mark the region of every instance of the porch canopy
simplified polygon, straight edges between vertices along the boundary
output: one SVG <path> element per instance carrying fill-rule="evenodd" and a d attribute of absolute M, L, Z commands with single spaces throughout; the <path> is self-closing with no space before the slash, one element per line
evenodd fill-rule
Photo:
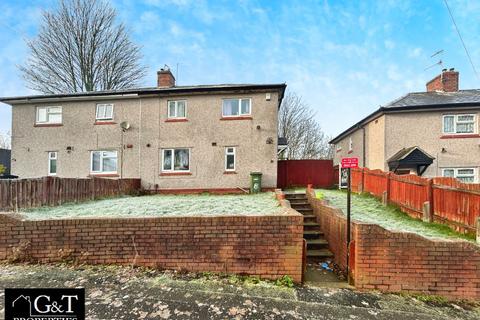
<path fill-rule="evenodd" d="M 416 171 L 417 175 L 421 176 L 425 171 L 433 162 L 435 158 L 431 156 L 423 150 L 416 146 L 412 146 L 414 147 L 404 148 L 399 151 L 389 159 L 387 161 L 389 168 L 389 170 L 395 173 L 399 170 L 412 169 Z"/>

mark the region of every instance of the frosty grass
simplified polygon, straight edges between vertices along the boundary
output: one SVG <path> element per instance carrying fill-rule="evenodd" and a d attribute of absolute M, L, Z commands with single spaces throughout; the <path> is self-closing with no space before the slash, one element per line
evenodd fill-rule
<path fill-rule="evenodd" d="M 260 215 L 273 214 L 281 212 L 281 208 L 272 191 L 253 195 L 154 195 L 134 197 L 125 197 L 92 201 L 76 204 L 67 204 L 56 207 L 44 207 L 27 210 L 21 212 L 26 218 L 34 220 L 88 217 L 136 217 L 177 216 L 181 215 L 196 216 L 233 215 Z"/>
<path fill-rule="evenodd" d="M 374 198 L 352 194 L 351 213 L 353 219 L 362 222 L 376 224 L 388 230 L 394 231 L 411 232 L 430 238 L 445 239 L 458 239 L 459 235 L 452 232 L 448 232 L 448 227 L 440 227 L 434 224 L 425 223 L 420 220 L 410 218 L 406 213 L 399 213 L 396 208 L 388 207 L 384 207 L 381 202 Z M 347 193 L 337 190 L 318 190 L 317 195 L 321 195 L 326 200 L 333 206 L 341 209 L 346 215 L 346 203 Z"/>

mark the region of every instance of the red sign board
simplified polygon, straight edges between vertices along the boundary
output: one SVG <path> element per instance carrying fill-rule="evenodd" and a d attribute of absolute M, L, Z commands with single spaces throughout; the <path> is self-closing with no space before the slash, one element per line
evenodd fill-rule
<path fill-rule="evenodd" d="M 344 168 L 358 168 L 358 158 L 342 158 L 341 161 L 341 167 Z"/>

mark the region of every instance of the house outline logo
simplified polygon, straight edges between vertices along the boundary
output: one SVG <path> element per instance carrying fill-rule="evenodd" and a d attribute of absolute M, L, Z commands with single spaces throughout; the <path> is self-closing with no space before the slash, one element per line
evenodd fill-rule
<path fill-rule="evenodd" d="M 14 289 L 5 289 L 5 319 L 7 320 L 27 317 L 30 319 L 56 319 L 60 318 L 64 319 L 81 320 L 85 319 L 85 299 L 84 289 L 53 289 L 55 288 L 42 289 L 38 288 L 34 289 L 22 289 L 16 288 Z"/>

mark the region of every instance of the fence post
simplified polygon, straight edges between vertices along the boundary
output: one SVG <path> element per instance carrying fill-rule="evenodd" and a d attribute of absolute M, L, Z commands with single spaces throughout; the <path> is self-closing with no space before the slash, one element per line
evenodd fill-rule
<path fill-rule="evenodd" d="M 476 230 L 476 239 L 477 243 L 479 243 L 480 245 L 480 217 L 477 217 Z"/>
<path fill-rule="evenodd" d="M 391 183 L 391 172 L 388 172 L 386 176 L 387 182 L 387 188 L 386 193 L 384 197 L 385 197 L 385 205 L 388 205 L 390 201 Z"/>
<path fill-rule="evenodd" d="M 429 223 L 433 222 L 433 217 L 431 214 L 431 202 L 429 201 L 425 201 L 423 204 L 423 212 L 422 221 L 425 222 L 429 222 Z"/>
<path fill-rule="evenodd" d="M 434 200 L 433 183 L 433 179 L 428 179 L 427 184 L 427 196 L 429 203 L 429 214 L 431 222 L 433 222 L 434 214 Z"/>
<path fill-rule="evenodd" d="M 361 169 L 361 184 L 359 188 L 359 193 L 363 193 L 364 191 L 364 172 L 365 168 L 361 168 L 360 171 Z"/>

